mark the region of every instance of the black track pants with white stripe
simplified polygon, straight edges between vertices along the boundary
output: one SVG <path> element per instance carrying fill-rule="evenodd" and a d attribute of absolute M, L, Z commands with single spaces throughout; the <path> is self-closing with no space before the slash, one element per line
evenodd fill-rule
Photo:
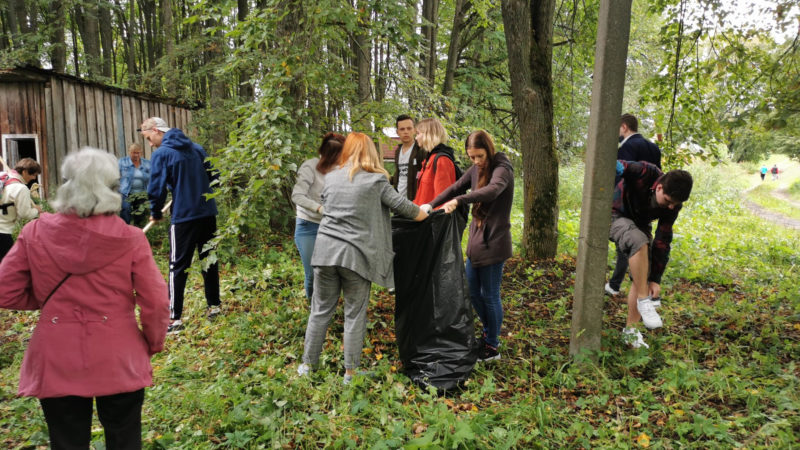
<path fill-rule="evenodd" d="M 200 260 L 206 259 L 209 251 L 202 252 L 204 245 L 213 238 L 216 231 L 216 216 L 210 216 L 186 222 L 170 225 L 170 261 L 169 284 L 170 305 L 171 319 L 180 319 L 182 314 L 186 281 L 188 276 L 187 271 L 191 265 L 195 249 L 199 252 Z M 218 263 L 214 263 L 202 272 L 204 283 L 205 295 L 208 306 L 220 306 Z"/>

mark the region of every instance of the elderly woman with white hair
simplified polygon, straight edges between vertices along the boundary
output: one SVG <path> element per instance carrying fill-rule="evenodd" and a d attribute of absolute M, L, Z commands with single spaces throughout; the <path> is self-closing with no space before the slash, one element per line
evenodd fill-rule
<path fill-rule="evenodd" d="M 149 244 L 141 230 L 125 224 L 116 214 L 120 211 L 119 174 L 116 159 L 104 151 L 86 148 L 67 156 L 62 167 L 64 182 L 57 191 L 56 214 L 45 214 L 23 227 L 16 243 L 0 265 L 0 308 L 42 311 L 23 359 L 18 394 L 40 398 L 53 448 L 90 448 L 93 402 L 96 398 L 99 419 L 104 428 L 107 448 L 141 448 L 141 412 L 145 386 L 152 385 L 151 356 L 163 349 L 169 314 L 166 284 L 154 261 Z M 139 321 L 136 316 L 136 306 L 140 308 Z"/>

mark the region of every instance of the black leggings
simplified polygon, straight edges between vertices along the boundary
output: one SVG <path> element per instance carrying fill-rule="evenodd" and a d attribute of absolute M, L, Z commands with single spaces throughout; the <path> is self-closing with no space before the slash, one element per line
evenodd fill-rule
<path fill-rule="evenodd" d="M 48 426 L 51 448 L 55 450 L 66 449 L 86 449 L 90 448 L 93 401 L 96 399 L 99 420 L 103 426 L 107 449 L 141 449 L 141 412 L 144 396 L 144 388 L 137 391 L 93 398 L 87 397 L 70 396 L 40 399 L 46 422 Z"/>

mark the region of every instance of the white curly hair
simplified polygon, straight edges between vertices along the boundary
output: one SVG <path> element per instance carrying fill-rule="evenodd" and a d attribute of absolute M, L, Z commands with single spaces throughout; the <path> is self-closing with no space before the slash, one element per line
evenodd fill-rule
<path fill-rule="evenodd" d="M 52 204 L 57 212 L 67 214 L 75 214 L 81 217 L 88 217 L 94 215 L 118 213 L 121 208 L 121 196 L 119 192 L 120 175 L 116 158 L 112 155 L 102 150 L 88 147 L 84 147 L 77 152 L 70 153 L 65 159 L 62 165 L 61 171 L 64 182 L 57 190 L 56 199 Z"/>

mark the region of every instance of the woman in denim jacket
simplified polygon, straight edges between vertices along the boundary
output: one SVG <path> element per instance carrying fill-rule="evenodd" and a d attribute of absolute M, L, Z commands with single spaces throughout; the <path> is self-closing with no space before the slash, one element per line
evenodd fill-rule
<path fill-rule="evenodd" d="M 119 159 L 120 183 L 120 192 L 122 196 L 122 208 L 120 214 L 121 218 L 129 225 L 134 218 L 134 223 L 138 226 L 146 221 L 149 215 L 148 211 L 142 211 L 142 205 L 146 205 L 147 201 L 147 186 L 150 179 L 151 168 L 151 164 L 150 160 L 143 158 L 143 152 L 142 147 L 138 144 L 134 143 L 129 146 L 128 151 L 129 156 L 124 157 Z"/>

